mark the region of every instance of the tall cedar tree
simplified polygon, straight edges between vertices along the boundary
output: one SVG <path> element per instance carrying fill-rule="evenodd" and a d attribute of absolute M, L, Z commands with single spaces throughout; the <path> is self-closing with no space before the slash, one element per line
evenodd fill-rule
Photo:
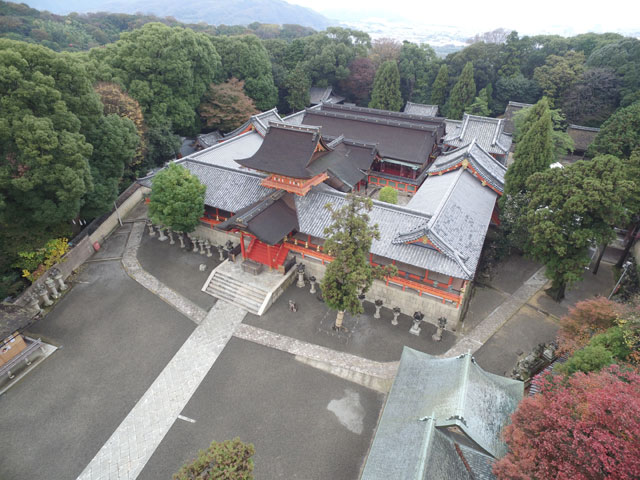
<path fill-rule="evenodd" d="M 465 113 L 473 115 L 484 116 L 490 116 L 490 110 L 489 106 L 491 99 L 491 85 L 489 84 L 488 86 L 481 90 L 475 98 L 473 103 L 465 109 Z"/>
<path fill-rule="evenodd" d="M 635 184 L 627 179 L 627 172 L 621 160 L 610 155 L 596 157 L 591 161 L 579 161 L 564 168 L 550 169 L 533 174 L 527 181 L 526 187 L 529 192 L 529 203 L 525 210 L 525 219 L 529 233 L 526 239 L 525 253 L 546 265 L 546 276 L 552 280 L 552 287 L 547 293 L 557 301 L 563 299 L 566 286 L 581 279 L 590 260 L 588 248 L 595 243 L 605 244 L 614 237 L 613 226 L 623 224 L 628 218 L 627 200 Z"/>
<path fill-rule="evenodd" d="M 447 97 L 449 79 L 448 66 L 444 63 L 440 68 L 436 77 L 433 84 L 431 92 L 431 104 L 438 105 L 441 109 L 444 107 Z"/>
<path fill-rule="evenodd" d="M 372 241 L 380 236 L 377 224 L 370 226 L 368 213 L 372 208 L 372 200 L 352 193 L 347 195 L 345 203 L 339 209 L 330 204 L 324 206 L 330 211 L 333 222 L 331 226 L 326 228 L 324 232 L 327 237 L 324 247 L 326 252 L 334 258 L 327 268 L 321 284 L 323 299 L 329 307 L 338 311 L 334 328 L 341 329 L 345 310 L 354 315 L 363 312 L 362 306 L 358 298 L 358 294 L 365 293 L 370 288 L 375 278 L 381 278 L 386 275 L 393 276 L 398 272 L 393 266 L 385 269 L 370 264 L 369 257 Z"/>
<path fill-rule="evenodd" d="M 617 110 L 602 126 L 593 142 L 589 147 L 588 153 L 591 157 L 600 154 L 610 154 L 615 155 L 621 158 L 629 158 L 633 150 L 640 147 L 640 100 L 630 106 Z"/>
<path fill-rule="evenodd" d="M 285 81 L 284 85 L 288 93 L 286 97 L 287 104 L 292 111 L 298 111 L 302 110 L 308 106 L 310 102 L 310 97 L 309 92 L 311 85 L 310 79 L 303 62 L 299 62 L 294 69 L 290 72 Z"/>
<path fill-rule="evenodd" d="M 543 383 L 541 392 L 522 401 L 511 418 L 511 424 L 505 428 L 504 436 L 510 452 L 494 464 L 494 472 L 499 480 L 558 479 L 605 479 L 628 480 L 640 478 L 640 376 L 636 370 L 622 370 L 612 366 L 601 372 L 588 374 L 578 373 L 565 380 L 560 377 L 547 377 Z"/>
<path fill-rule="evenodd" d="M 513 196 L 521 192 L 526 192 L 526 181 L 533 174 L 547 169 L 555 158 L 552 139 L 552 127 L 551 114 L 547 104 L 542 99 L 531 111 L 527 118 L 531 120 L 530 126 L 524 124 L 522 134 L 517 144 L 514 156 L 515 161 L 508 169 L 505 175 L 505 196 Z"/>
<path fill-rule="evenodd" d="M 254 104 L 253 100 L 246 95 L 244 89 L 244 82 L 235 78 L 232 78 L 226 82 L 219 84 L 211 84 L 203 99 L 203 101 L 198 108 L 198 111 L 207 128 L 215 129 L 219 129 L 226 133 L 238 127 L 248 120 L 253 115 L 259 113 Z"/>
<path fill-rule="evenodd" d="M 554 148 L 555 158 L 557 159 L 574 150 L 574 142 L 567 132 L 568 124 L 566 117 L 560 109 L 551 109 L 552 131 L 552 140 Z M 544 96 L 537 104 L 531 107 L 526 107 L 521 109 L 514 114 L 513 119 L 515 129 L 514 140 L 516 146 L 523 135 L 530 127 L 544 113 L 544 109 L 548 106 L 548 100 Z"/>
<path fill-rule="evenodd" d="M 385 61 L 376 73 L 369 107 L 384 110 L 398 111 L 402 108 L 403 104 L 400 88 L 400 79 L 398 67 L 395 61 Z"/>
<path fill-rule="evenodd" d="M 476 87 L 474 79 L 474 68 L 472 62 L 467 62 L 458 80 L 452 89 L 447 108 L 447 114 L 449 118 L 456 119 L 461 119 L 465 110 L 474 100 L 476 92 Z"/>
<path fill-rule="evenodd" d="M 254 463 L 252 457 L 255 453 L 254 444 L 242 442 L 238 437 L 233 440 L 228 440 L 221 442 L 213 441 L 207 450 L 200 450 L 197 458 L 185 465 L 173 476 L 173 480 L 253 480 Z"/>
<path fill-rule="evenodd" d="M 162 225 L 175 231 L 189 233 L 195 229 L 204 213 L 204 198 L 206 187 L 200 183 L 199 179 L 183 166 L 171 162 L 168 167 L 157 174 L 153 180 L 149 206 L 149 216 L 153 223 Z"/>

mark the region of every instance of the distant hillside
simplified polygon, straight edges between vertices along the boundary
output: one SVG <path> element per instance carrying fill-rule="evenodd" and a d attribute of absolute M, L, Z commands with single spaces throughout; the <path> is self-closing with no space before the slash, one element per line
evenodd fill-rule
<path fill-rule="evenodd" d="M 166 0 L 66 0 L 62 2 L 58 0 L 26 0 L 29 6 L 59 14 L 66 14 L 74 11 L 79 13 L 105 11 L 109 12 L 153 14 L 162 17 L 171 16 L 183 22 L 192 23 L 204 22 L 214 25 L 247 25 L 254 22 L 277 24 L 296 24 L 310 27 L 320 30 L 337 23 L 308 8 L 290 4 L 283 0 L 184 0 L 180 1 Z"/>

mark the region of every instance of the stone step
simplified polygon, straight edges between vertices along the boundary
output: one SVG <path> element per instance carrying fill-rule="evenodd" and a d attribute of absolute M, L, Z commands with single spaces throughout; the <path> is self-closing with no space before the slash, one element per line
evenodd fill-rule
<path fill-rule="evenodd" d="M 219 288 L 214 285 L 210 285 L 207 289 L 208 293 L 220 299 L 238 306 L 254 314 L 258 314 L 262 304 L 247 298 L 241 295 L 229 295 L 229 292 Z"/>
<path fill-rule="evenodd" d="M 217 277 L 226 283 L 234 285 L 244 289 L 250 290 L 260 294 L 260 295 L 264 295 L 268 294 L 268 290 L 256 285 L 249 285 L 239 280 L 232 276 L 222 272 L 217 271 L 214 276 L 214 280 Z"/>
<path fill-rule="evenodd" d="M 267 294 L 268 293 L 260 294 L 249 289 L 244 288 L 222 281 L 216 281 L 215 276 L 214 278 L 207 287 L 207 291 L 211 287 L 215 287 L 219 290 L 224 291 L 229 296 L 242 296 L 252 300 L 260 304 L 263 302 Z"/>

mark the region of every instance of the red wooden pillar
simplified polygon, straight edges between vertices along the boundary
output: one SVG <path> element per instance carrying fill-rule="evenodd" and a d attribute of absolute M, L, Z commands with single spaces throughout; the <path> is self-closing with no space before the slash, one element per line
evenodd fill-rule
<path fill-rule="evenodd" d="M 245 245 L 244 240 L 244 236 L 242 230 L 241 233 L 241 243 L 240 241 L 241 247 L 241 251 L 243 259 L 246 259 Z"/>
<path fill-rule="evenodd" d="M 273 261 L 271 251 L 271 247 L 268 243 L 267 246 L 267 250 L 269 265 L 270 271 L 273 267 Z"/>

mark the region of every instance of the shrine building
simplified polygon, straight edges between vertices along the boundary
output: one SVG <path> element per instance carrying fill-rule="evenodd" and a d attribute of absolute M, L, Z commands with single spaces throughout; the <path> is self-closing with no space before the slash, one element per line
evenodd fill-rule
<path fill-rule="evenodd" d="M 371 223 L 379 226 L 380 238 L 373 241 L 369 257 L 371 265 L 395 265 L 399 271 L 396 276 L 375 281 L 367 296 L 368 300 L 382 299 L 387 307 L 398 306 L 405 312 L 422 311 L 426 321 L 434 323 L 443 315 L 448 321 L 447 328 L 454 328 L 462 316 L 476 272 L 489 224 L 497 222 L 496 201 L 503 192 L 505 168 L 502 153 L 510 148 L 510 137 L 502 133 L 503 125 L 493 119 L 468 116 L 448 133 L 449 123 L 442 118 L 324 103 L 281 119 L 275 109 L 254 117 L 220 142 L 177 162 L 192 172 L 206 186 L 205 215 L 194 234 L 217 245 L 230 241 L 238 247 L 241 260 L 249 265 L 258 264 L 271 271 L 287 272 L 294 261 L 305 263 L 308 274 L 321 280 L 326 264 L 333 259 L 324 250 L 325 230 L 332 222 L 328 204 L 340 209 L 349 191 L 369 195 L 383 186 L 389 186 L 412 196 L 404 207 L 374 200 L 370 215 Z M 212 274 L 204 290 L 224 298 L 224 278 Z M 139 181 L 151 187 L 150 176 Z M 479 137 L 469 137 L 473 130 Z M 487 126 L 476 128 L 483 121 Z"/>

